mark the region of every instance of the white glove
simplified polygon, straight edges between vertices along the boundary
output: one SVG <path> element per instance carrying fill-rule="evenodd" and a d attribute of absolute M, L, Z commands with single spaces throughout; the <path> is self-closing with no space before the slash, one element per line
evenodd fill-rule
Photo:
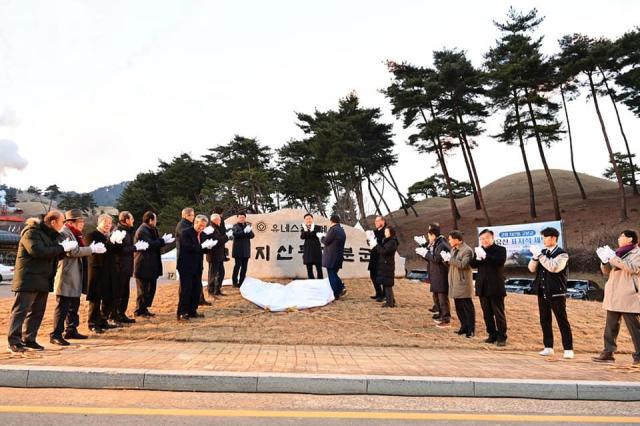
<path fill-rule="evenodd" d="M 165 244 L 169 244 L 175 241 L 175 238 L 171 235 L 173 234 L 164 234 L 162 237 L 163 241 L 164 239 Z"/>
<path fill-rule="evenodd" d="M 148 250 L 149 244 L 145 241 L 141 240 L 137 242 L 134 245 L 136 249 L 136 251 L 145 251 L 147 248 Z"/>
<path fill-rule="evenodd" d="M 244 233 L 249 234 L 252 230 L 252 229 L 251 225 L 247 225 L 244 229 Z"/>
<path fill-rule="evenodd" d="M 476 258 L 479 260 L 483 260 L 485 259 L 487 254 L 483 247 L 479 247 L 481 246 L 474 248 L 476 256 Z"/>
<path fill-rule="evenodd" d="M 375 233 L 371 230 L 367 230 L 366 232 L 365 230 L 366 237 L 368 241 L 374 240 L 375 238 Z"/>
<path fill-rule="evenodd" d="M 214 232 L 214 228 L 210 225 L 205 228 L 204 228 L 203 232 L 207 235 L 209 235 L 213 233 Z"/>
<path fill-rule="evenodd" d="M 426 244 L 427 241 L 424 235 L 420 236 L 414 236 L 414 240 L 417 244 L 421 246 Z"/>
<path fill-rule="evenodd" d="M 440 252 L 440 256 L 441 256 L 444 262 L 449 262 L 451 258 L 451 254 L 450 253 L 443 250 L 443 251 Z"/>
<path fill-rule="evenodd" d="M 316 232 L 317 237 L 321 240 L 326 236 L 326 233 L 322 232 L 318 232 L 317 234 Z"/>
<path fill-rule="evenodd" d="M 415 250 L 416 253 L 420 256 L 424 258 L 428 252 L 428 249 L 424 247 L 417 247 Z"/>
<path fill-rule="evenodd" d="M 538 246 L 532 245 L 529 248 L 532 254 L 534 259 L 538 259 L 541 254 L 541 250 Z"/>
<path fill-rule="evenodd" d="M 65 240 L 59 243 L 63 248 L 65 252 L 68 252 L 78 247 L 78 243 L 77 241 L 73 241 L 69 239 L 65 239 Z"/>
<path fill-rule="evenodd" d="M 377 245 L 377 241 L 374 239 L 373 239 L 369 241 L 369 245 L 370 249 L 374 249 Z"/>
<path fill-rule="evenodd" d="M 214 247 L 218 242 L 218 240 L 212 240 L 211 239 L 204 241 L 201 245 L 201 247 L 204 249 L 209 249 Z"/>
<path fill-rule="evenodd" d="M 91 248 L 91 252 L 94 254 L 102 254 L 106 252 L 107 250 L 104 244 L 105 243 L 100 242 L 98 243 L 92 242 L 89 247 Z"/>
<path fill-rule="evenodd" d="M 112 232 L 110 238 L 111 243 L 116 244 L 122 244 L 123 240 L 124 239 L 126 235 L 126 231 L 122 230 L 115 230 L 117 231 Z"/>
<path fill-rule="evenodd" d="M 233 236 L 233 232 L 231 229 L 226 232 L 226 235 L 230 240 Z"/>
<path fill-rule="evenodd" d="M 596 252 L 602 263 L 607 263 L 609 262 L 611 258 L 615 256 L 615 251 L 611 249 L 607 244 L 606 246 L 598 248 Z"/>

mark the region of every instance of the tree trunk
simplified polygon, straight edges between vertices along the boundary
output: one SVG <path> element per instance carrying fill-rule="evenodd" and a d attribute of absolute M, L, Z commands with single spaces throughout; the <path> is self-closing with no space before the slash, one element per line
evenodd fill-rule
<path fill-rule="evenodd" d="M 388 216 L 393 220 L 395 225 L 395 220 L 393 219 L 393 215 L 387 203 L 382 194 L 376 185 L 375 182 L 371 181 L 371 184 L 374 189 L 378 195 L 381 201 L 384 205 L 388 212 Z"/>
<path fill-rule="evenodd" d="M 462 115 L 458 111 L 458 119 L 460 120 L 462 139 L 463 137 L 464 147 L 468 151 L 468 155 L 472 170 L 473 178 L 475 182 L 477 193 L 478 198 L 488 226 L 490 226 L 491 222 L 482 193 L 482 189 L 480 185 L 479 179 L 470 146 L 467 139 L 466 132 L 464 129 L 465 124 Z"/>
<path fill-rule="evenodd" d="M 462 151 L 466 167 L 468 172 L 469 178 L 472 188 L 476 210 L 481 210 L 481 205 L 480 200 L 478 194 L 478 189 L 476 185 L 473 173 L 470 164 L 466 149 L 465 148 L 463 139 L 459 136 L 460 147 Z"/>
<path fill-rule="evenodd" d="M 402 203 L 405 205 L 408 203 L 407 197 L 406 199 L 400 190 L 398 186 L 393 175 L 390 170 L 389 167 L 385 167 L 386 170 L 388 174 L 391 179 L 391 182 L 385 177 L 383 173 L 381 174 L 394 189 L 397 193 L 400 198 Z M 418 217 L 418 214 L 413 205 L 408 206 L 410 207 L 416 217 Z M 408 216 L 408 213 L 406 209 L 405 208 L 405 212 Z"/>
<path fill-rule="evenodd" d="M 532 219 L 537 218 L 534 187 L 526 153 L 523 135 L 522 132 L 522 125 L 519 110 L 518 99 L 516 91 L 514 89 L 513 93 L 514 97 L 514 102 L 517 126 L 517 130 L 519 141 L 520 149 L 524 164 L 529 190 L 530 211 L 530 215 Z"/>
<path fill-rule="evenodd" d="M 582 199 L 586 201 L 587 197 L 586 194 L 578 174 L 575 167 L 574 158 L 574 153 L 573 149 L 572 136 L 570 124 L 566 102 L 562 85 L 561 84 L 560 89 L 561 95 L 566 118 L 568 134 L 569 138 L 570 150 L 570 155 L 572 170 L 580 191 Z"/>
<path fill-rule="evenodd" d="M 367 177 L 367 181 L 368 191 L 372 200 L 373 200 L 376 210 L 376 211 L 379 216 L 383 216 L 382 212 L 381 212 L 379 203 L 376 199 L 373 193 L 371 183 L 371 179 Z"/>
<path fill-rule="evenodd" d="M 527 89 L 525 89 L 525 94 L 533 128 L 539 152 L 551 192 L 554 211 L 554 216 L 556 220 L 561 220 L 561 215 L 557 192 L 553 179 L 546 160 L 542 143 L 537 127 L 535 116 L 531 102 L 529 98 Z"/>
<path fill-rule="evenodd" d="M 431 138 L 432 143 L 433 143 L 438 160 L 440 164 L 443 175 L 444 175 L 448 193 L 448 197 L 450 201 L 450 207 L 454 229 L 458 229 L 458 221 L 461 217 L 453 194 L 450 177 L 447 168 L 441 141 L 439 137 L 435 138 L 437 139 Z M 421 114 L 426 125 L 428 125 L 428 121 L 421 107 L 420 109 Z M 430 107 L 432 118 L 435 118 L 435 112 L 432 104 Z"/>
<path fill-rule="evenodd" d="M 362 188 L 362 183 L 361 181 L 354 186 L 354 190 L 356 197 L 357 202 L 360 213 L 360 217 L 358 221 L 365 230 L 369 229 L 369 226 L 366 220 L 366 213 L 364 203 L 364 198 Z"/>
<path fill-rule="evenodd" d="M 631 176 L 631 181 L 634 195 L 640 195 L 638 190 L 637 183 L 635 175 L 635 167 L 630 149 L 626 135 L 623 128 L 615 99 L 614 93 L 609 87 L 607 79 L 602 69 L 598 67 L 603 78 L 604 83 L 613 105 L 615 111 L 621 134 L 625 143 L 625 148 L 626 146 L 628 160 L 632 171 Z"/>
<path fill-rule="evenodd" d="M 628 219 L 626 207 L 626 198 L 624 186 L 621 174 L 617 164 L 615 160 L 604 122 L 600 111 L 596 92 L 591 73 L 587 73 L 588 78 L 596 112 L 599 120 L 611 163 L 617 179 L 620 198 L 620 220 L 624 221 Z"/>

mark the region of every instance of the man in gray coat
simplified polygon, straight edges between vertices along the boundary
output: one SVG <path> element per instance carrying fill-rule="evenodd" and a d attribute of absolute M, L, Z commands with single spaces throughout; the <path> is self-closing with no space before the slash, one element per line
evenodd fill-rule
<path fill-rule="evenodd" d="M 60 242 L 67 240 L 78 243 L 75 248 L 67 252 L 66 256 L 58 262 L 57 270 L 54 282 L 54 291 L 56 295 L 57 304 L 54 313 L 54 328 L 50 335 L 50 343 L 67 347 L 70 343 L 65 339 L 86 339 L 88 336 L 78 334 L 80 297 L 87 284 L 87 266 L 82 258 L 89 256 L 93 253 L 103 253 L 107 251 L 103 243 L 99 243 L 85 246 L 82 231 L 85 222 L 81 211 L 77 209 L 65 211 L 65 225 L 61 230 L 58 238 Z"/>
<path fill-rule="evenodd" d="M 42 220 L 35 218 L 30 218 L 26 220 L 24 229 L 22 231 L 17 253 L 14 278 L 12 284 L 12 290 L 15 294 L 15 300 L 11 310 L 8 334 L 8 351 L 15 354 L 30 350 L 43 350 L 44 348 L 35 341 L 45 312 L 48 294 L 52 287 L 56 269 L 56 264 L 58 257 L 63 256 L 65 252 L 74 248 L 73 243 L 58 244 L 57 240 L 60 231 L 64 225 L 64 217 L 59 211 L 50 211 Z"/>

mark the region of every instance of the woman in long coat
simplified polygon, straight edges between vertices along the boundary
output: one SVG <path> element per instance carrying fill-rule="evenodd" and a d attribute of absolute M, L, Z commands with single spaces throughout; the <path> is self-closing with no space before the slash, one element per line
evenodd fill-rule
<path fill-rule="evenodd" d="M 382 307 L 395 307 L 395 300 L 393 290 L 395 274 L 395 255 L 397 251 L 399 243 L 395 231 L 392 226 L 387 226 L 384 231 L 385 237 L 380 245 L 375 246 L 374 249 L 378 256 L 378 260 L 376 278 L 378 285 L 383 286 L 386 302 Z"/>

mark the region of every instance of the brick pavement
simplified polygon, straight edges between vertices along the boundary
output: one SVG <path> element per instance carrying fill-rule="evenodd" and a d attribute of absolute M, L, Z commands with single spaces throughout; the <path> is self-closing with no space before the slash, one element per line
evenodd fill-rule
<path fill-rule="evenodd" d="M 0 355 L 0 364 L 81 367 L 130 368 L 180 370 L 200 370 L 238 372 L 264 372 L 412 376 L 575 380 L 640 381 L 640 368 L 631 368 L 629 355 L 619 355 L 617 364 L 611 365 L 596 364 L 589 361 L 592 354 L 577 354 L 575 360 L 562 360 L 560 355 L 550 360 L 542 358 L 535 353 L 520 353 L 513 351 L 491 351 L 487 350 L 375 347 L 243 344 L 201 342 L 149 341 L 122 341 L 91 339 L 82 343 L 63 348 L 46 344 L 46 351 L 39 353 L 30 352 L 25 358 L 8 354 Z"/>

